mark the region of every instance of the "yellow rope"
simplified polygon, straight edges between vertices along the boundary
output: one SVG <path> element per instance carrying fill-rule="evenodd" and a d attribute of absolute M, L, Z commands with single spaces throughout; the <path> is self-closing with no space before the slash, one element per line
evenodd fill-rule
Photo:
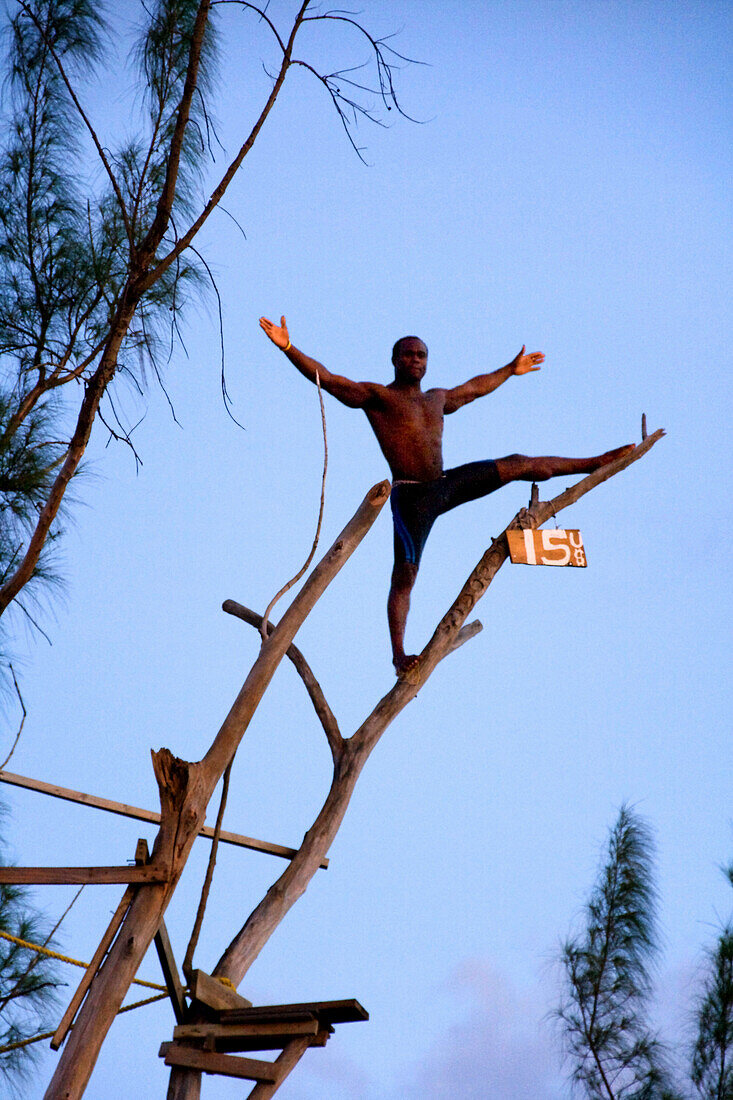
<path fill-rule="evenodd" d="M 0 1047 L 0 1054 L 24 1047 L 37 1042 L 52 1038 L 55 1032 L 47 1032 L 22 1040 L 17 1041 Z M 123 1007 L 118 1011 L 117 1015 L 159 1001 L 168 997 L 168 993 L 162 993 L 154 996 L 131 1004 Z"/>
<path fill-rule="evenodd" d="M 149 1004 L 168 998 L 168 992 L 164 993 L 161 993 L 151 997 L 131 1004 L 123 1007 L 118 1011 L 118 1015 Z"/>
<path fill-rule="evenodd" d="M 45 947 L 24 940 L 9 933 L 0 930 L 0 937 L 1 937 L 24 948 L 36 951 L 47 956 L 63 962 L 87 969 L 89 964 L 59 953 Z M 133 983 L 167 993 L 167 987 L 163 985 L 139 979 L 133 979 Z"/>
<path fill-rule="evenodd" d="M 48 1032 L 26 1039 L 17 1041 L 0 1047 L 0 1054 L 16 1049 L 21 1048 L 39 1041 L 53 1037 L 54 1032 Z"/>
<path fill-rule="evenodd" d="M 222 984 L 231 989 L 236 991 L 236 987 L 232 980 L 224 976 L 216 976 L 218 981 Z"/>

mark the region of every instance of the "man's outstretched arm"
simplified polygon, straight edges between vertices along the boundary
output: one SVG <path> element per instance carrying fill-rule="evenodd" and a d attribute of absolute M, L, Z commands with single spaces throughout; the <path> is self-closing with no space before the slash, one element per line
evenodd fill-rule
<path fill-rule="evenodd" d="M 515 358 L 507 365 L 493 372 L 477 376 L 454 388 L 446 391 L 445 413 L 452 413 L 466 404 L 493 391 L 514 375 L 521 375 L 539 370 L 545 356 L 540 352 L 526 354 L 524 345 Z"/>
<path fill-rule="evenodd" d="M 373 394 L 373 386 L 369 383 L 355 382 L 345 377 L 334 374 L 319 362 L 311 358 L 292 345 L 287 328 L 286 319 L 282 315 L 279 327 L 263 316 L 259 319 L 260 326 L 273 343 L 280 348 L 301 374 L 315 384 L 317 373 L 322 388 L 347 406 L 354 408 L 362 408 Z"/>

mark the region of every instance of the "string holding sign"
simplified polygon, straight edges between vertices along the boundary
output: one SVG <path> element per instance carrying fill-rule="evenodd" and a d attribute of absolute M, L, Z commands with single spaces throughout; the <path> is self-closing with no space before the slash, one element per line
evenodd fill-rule
<path fill-rule="evenodd" d="M 538 530 L 528 529 L 507 531 L 507 537 L 511 561 L 518 564 L 587 567 L 587 561 L 580 530 L 565 530 L 557 528 L 553 530 Z"/>

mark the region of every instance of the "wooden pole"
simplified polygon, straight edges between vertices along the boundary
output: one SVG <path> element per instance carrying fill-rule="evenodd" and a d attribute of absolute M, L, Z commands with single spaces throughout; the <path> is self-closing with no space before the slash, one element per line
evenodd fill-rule
<path fill-rule="evenodd" d="M 154 824 L 160 825 L 160 813 L 92 795 L 5 771 L 0 771 L 0 781 L 25 789 L 39 792 L 53 797 Z M 288 859 L 295 855 L 295 849 L 222 830 L 219 837 L 220 842 L 243 847 Z M 209 826 L 204 826 L 198 835 L 211 840 L 215 830 Z M 328 863 L 327 859 L 322 866 L 327 869 Z"/>
<path fill-rule="evenodd" d="M 107 951 L 123 920 L 133 896 L 134 889 L 131 885 L 126 890 L 98 947 L 84 974 L 78 987 L 51 1040 L 50 1045 L 52 1049 L 57 1050 L 62 1044 L 72 1024 L 77 1011 L 85 996 Z"/>

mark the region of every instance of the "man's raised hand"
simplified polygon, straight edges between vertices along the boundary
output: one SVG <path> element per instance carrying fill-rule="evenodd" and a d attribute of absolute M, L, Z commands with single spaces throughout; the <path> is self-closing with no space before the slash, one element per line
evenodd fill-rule
<path fill-rule="evenodd" d="M 523 345 L 519 353 L 512 362 L 513 374 L 520 375 L 530 372 L 539 370 L 545 358 L 544 354 L 540 352 L 525 354 L 525 346 Z"/>
<path fill-rule="evenodd" d="M 290 344 L 290 340 L 285 317 L 282 315 L 280 326 L 274 324 L 268 319 L 262 316 L 259 320 L 260 326 L 266 334 L 276 346 L 283 350 L 287 348 Z"/>

